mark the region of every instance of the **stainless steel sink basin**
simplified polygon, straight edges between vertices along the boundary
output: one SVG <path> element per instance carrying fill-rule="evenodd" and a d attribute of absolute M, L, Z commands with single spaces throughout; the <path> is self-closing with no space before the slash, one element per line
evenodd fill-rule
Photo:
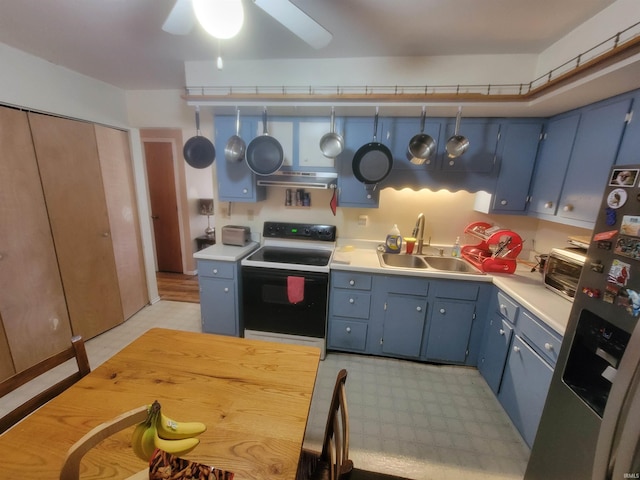
<path fill-rule="evenodd" d="M 392 254 L 388 253 L 378 253 L 380 265 L 385 268 L 425 269 L 432 269 L 442 271 L 471 274 L 483 274 L 483 272 L 461 258 L 423 255 Z"/>
<path fill-rule="evenodd" d="M 380 262 L 382 267 L 416 268 L 425 269 L 429 267 L 422 258 L 423 257 L 412 255 L 383 253 L 379 254 Z"/>
<path fill-rule="evenodd" d="M 467 273 L 481 273 L 478 269 L 463 259 L 455 257 L 425 256 L 424 259 L 429 266 L 435 269 L 449 271 Z"/>

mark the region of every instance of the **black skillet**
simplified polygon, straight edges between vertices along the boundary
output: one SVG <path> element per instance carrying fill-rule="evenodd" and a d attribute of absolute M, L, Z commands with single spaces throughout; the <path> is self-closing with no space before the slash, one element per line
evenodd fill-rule
<path fill-rule="evenodd" d="M 192 167 L 200 169 L 206 168 L 212 165 L 215 159 L 216 154 L 215 147 L 209 139 L 200 135 L 200 124 L 199 107 L 196 105 L 196 136 L 189 138 L 183 148 L 183 155 L 187 163 Z"/>
<path fill-rule="evenodd" d="M 357 150 L 354 156 L 352 166 L 353 172 L 356 179 L 365 184 L 366 189 L 375 189 L 377 184 L 386 178 L 391 171 L 393 163 L 393 157 L 391 152 L 388 147 L 377 141 L 378 110 L 376 110 L 374 122 L 374 130 L 373 141 L 364 145 Z"/>
<path fill-rule="evenodd" d="M 253 139 L 247 147 L 246 154 L 247 165 L 256 175 L 270 175 L 278 171 L 283 164 L 284 160 L 284 155 L 282 146 L 276 139 L 268 134 L 267 125 L 267 115 L 266 108 L 263 112 L 263 134 Z"/>

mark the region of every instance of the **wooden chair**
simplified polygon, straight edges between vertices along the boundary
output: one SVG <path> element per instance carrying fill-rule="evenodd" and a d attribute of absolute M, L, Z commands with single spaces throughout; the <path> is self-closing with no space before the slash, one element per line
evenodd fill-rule
<path fill-rule="evenodd" d="M 343 368 L 337 375 L 327 420 L 323 442 L 322 452 L 318 453 L 303 449 L 296 479 L 297 480 L 408 480 L 402 477 L 355 468 L 352 461 L 348 458 L 349 452 L 349 426 L 348 411 L 346 399 L 346 385 L 347 371 Z"/>
<path fill-rule="evenodd" d="M 4 396 L 30 381 L 69 360 L 75 358 L 78 367 L 78 371 L 58 382 L 25 402 L 7 414 L 0 418 L 0 433 L 5 431 L 55 397 L 75 383 L 91 371 L 83 339 L 79 336 L 74 336 L 71 340 L 71 346 L 65 350 L 46 359 L 21 372 L 16 374 L 0 383 L 0 399 Z"/>
<path fill-rule="evenodd" d="M 349 449 L 349 425 L 345 383 L 347 378 L 347 370 L 343 369 L 338 372 L 330 405 L 321 452 L 319 453 L 303 449 L 297 475 L 297 480 L 339 480 L 348 478 L 353 466 L 348 457 Z"/>

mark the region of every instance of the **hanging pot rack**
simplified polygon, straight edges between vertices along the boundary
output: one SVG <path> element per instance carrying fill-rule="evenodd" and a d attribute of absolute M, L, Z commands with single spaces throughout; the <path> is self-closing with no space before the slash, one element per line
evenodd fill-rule
<path fill-rule="evenodd" d="M 571 59 L 528 83 L 512 84 L 479 84 L 392 86 L 309 86 L 186 86 L 183 97 L 189 104 L 232 105 L 253 105 L 266 102 L 279 105 L 291 105 L 300 102 L 310 105 L 338 104 L 351 106 L 381 104 L 391 104 L 397 106 L 413 105 L 417 103 L 474 102 L 527 102 L 588 74 L 611 65 L 640 52 L 640 21 Z"/>

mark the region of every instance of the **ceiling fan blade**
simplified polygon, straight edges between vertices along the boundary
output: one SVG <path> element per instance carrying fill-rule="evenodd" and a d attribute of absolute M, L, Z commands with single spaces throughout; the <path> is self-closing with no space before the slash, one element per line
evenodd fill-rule
<path fill-rule="evenodd" d="M 195 22 L 195 14 L 194 14 L 191 0 L 177 0 L 164 23 L 161 30 L 176 35 L 187 35 L 193 29 Z"/>
<path fill-rule="evenodd" d="M 255 4 L 315 49 L 320 49 L 326 46 L 332 39 L 332 34 L 288 0 L 253 0 Z"/>

